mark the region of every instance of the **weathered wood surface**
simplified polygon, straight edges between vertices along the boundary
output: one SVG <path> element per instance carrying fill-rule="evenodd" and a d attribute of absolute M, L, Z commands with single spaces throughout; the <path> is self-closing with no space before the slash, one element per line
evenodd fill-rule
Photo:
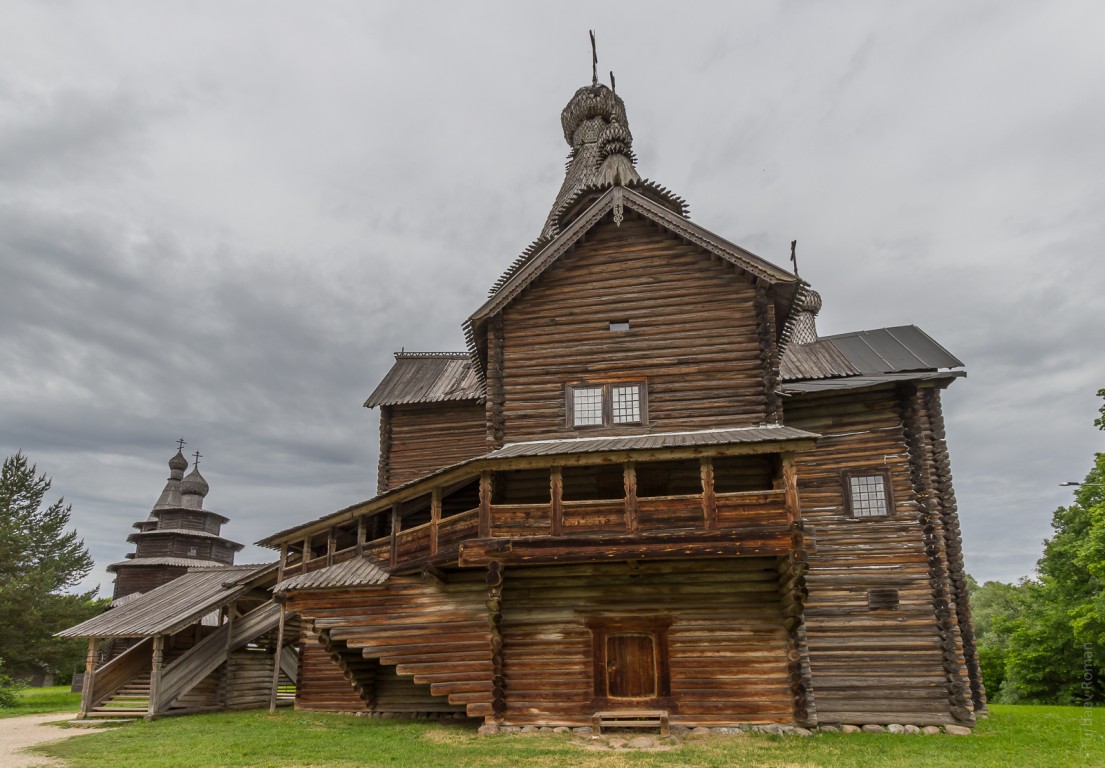
<path fill-rule="evenodd" d="M 412 406 L 387 406 L 383 409 L 387 433 L 381 449 L 378 491 L 382 492 L 447 466 L 488 452 L 484 405 L 480 403 L 441 403 Z"/>
<path fill-rule="evenodd" d="M 588 618 L 607 616 L 671 621 L 667 634 L 670 674 L 670 715 L 672 724 L 717 725 L 756 722 L 790 722 L 793 716 L 775 558 L 699 561 L 689 560 L 632 564 L 580 565 L 506 569 L 502 599 L 502 622 L 506 710 L 503 721 L 510 724 L 589 725 L 593 712 L 612 708 L 595 704 L 592 637 L 587 625 Z M 621 708 L 640 709 L 642 704 L 629 702 Z"/>
<path fill-rule="evenodd" d="M 957 722 L 948 694 L 960 676 L 946 670 L 946 647 L 957 648 L 957 641 L 938 625 L 942 605 L 933 592 L 947 589 L 941 566 L 933 570 L 946 555 L 926 550 L 926 539 L 935 531 L 917 501 L 922 485 L 911 454 L 919 449 L 908 441 L 900 396 L 893 390 L 866 393 L 795 396 L 786 402 L 786 424 L 822 433 L 817 449 L 795 455 L 803 521 L 817 529 L 817 551 L 809 555 L 808 591 L 804 617 L 819 722 L 940 724 Z M 894 505 L 893 515 L 875 518 L 852 518 L 846 510 L 842 473 L 846 469 L 890 470 Z M 876 588 L 898 589 L 900 604 L 895 610 L 870 610 L 867 591 Z"/>
<path fill-rule="evenodd" d="M 492 661 L 486 602 L 486 585 L 481 571 L 450 573 L 444 584 L 415 577 L 395 577 L 379 587 L 357 590 L 338 590 L 294 593 L 288 599 L 288 610 L 296 610 L 316 633 L 324 633 L 330 646 L 339 643 L 368 661 L 394 667 L 397 674 L 419 685 L 429 685 L 432 695 L 443 698 L 438 710 L 444 705 L 465 706 L 470 715 L 483 717 L 490 713 Z M 332 682 L 325 694 L 312 689 L 312 681 L 307 681 L 297 706 L 326 709 L 334 702 L 348 702 L 348 693 Z M 318 661 L 307 656 L 305 674 L 318 668 Z M 343 686 L 352 686 L 343 676 Z M 331 672 L 328 679 L 337 680 Z"/>
<path fill-rule="evenodd" d="M 649 426 L 657 431 L 764 423 L 768 414 L 764 364 L 753 285 L 731 267 L 630 213 L 619 227 L 610 222 L 599 225 L 502 313 L 502 360 L 488 363 L 488 412 L 501 407 L 503 436 L 507 442 L 577 434 L 566 423 L 564 382 L 647 380 Z M 630 331 L 610 332 L 609 322 L 630 320 Z M 489 358 L 497 347 L 488 340 Z M 496 402 L 501 387 L 502 406 Z"/>

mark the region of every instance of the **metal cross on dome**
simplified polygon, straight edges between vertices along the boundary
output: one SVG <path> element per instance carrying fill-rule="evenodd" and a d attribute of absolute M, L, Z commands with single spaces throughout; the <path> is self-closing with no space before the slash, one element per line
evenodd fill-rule
<path fill-rule="evenodd" d="M 183 437 L 182 437 L 178 439 L 178 451 L 182 451 L 183 446 L 187 443 L 186 442 Z"/>
<path fill-rule="evenodd" d="M 202 454 L 197 450 L 191 455 L 193 455 L 195 459 L 194 464 L 195 467 L 198 467 L 200 457 L 201 458 L 202 458 Z"/>

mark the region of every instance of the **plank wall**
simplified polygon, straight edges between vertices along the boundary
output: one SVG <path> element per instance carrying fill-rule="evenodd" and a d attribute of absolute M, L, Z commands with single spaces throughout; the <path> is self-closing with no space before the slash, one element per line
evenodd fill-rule
<path fill-rule="evenodd" d="M 744 559 L 640 562 L 636 567 L 625 564 L 508 568 L 504 575 L 502 623 L 507 724 L 585 725 L 595 711 L 591 633 L 584 622 L 591 616 L 671 619 L 668 642 L 672 705 L 670 722 L 694 726 L 793 721 L 779 594 L 777 563 L 772 557 Z"/>
<path fill-rule="evenodd" d="M 817 547 L 809 559 L 805 621 L 816 706 L 820 723 L 887 723 L 935 724 L 959 722 L 952 716 L 944 662 L 946 638 L 938 627 L 936 589 L 941 588 L 925 546 L 926 531 L 918 501 L 917 472 L 923 460 L 907 441 L 900 394 L 890 389 L 863 393 L 834 393 L 796 396 L 785 401 L 786 424 L 822 434 L 816 450 L 796 454 L 802 518 L 813 529 Z M 846 511 L 842 471 L 866 469 L 891 471 L 894 515 L 877 518 L 853 518 Z M 869 609 L 868 589 L 896 588 L 900 602 L 896 609 Z"/>
<path fill-rule="evenodd" d="M 467 402 L 409 406 L 390 406 L 382 408 L 381 441 L 378 493 L 397 486 L 449 465 L 486 453 L 489 449 L 486 434 L 484 407 L 482 403 Z"/>
<path fill-rule="evenodd" d="M 563 256 L 503 312 L 501 363 L 495 354 L 489 362 L 489 412 L 494 423 L 500 397 L 505 442 L 578 435 L 566 423 L 565 384 L 593 381 L 647 381 L 648 426 L 654 431 L 688 430 L 757 424 L 769 420 L 764 355 L 761 348 L 760 323 L 772 320 L 759 317 L 755 304 L 756 290 L 734 268 L 629 213 L 620 227 L 608 222 L 596 226 L 574 250 Z M 609 331 L 610 321 L 630 321 L 628 332 Z M 588 429 L 586 435 L 602 434 L 602 430 Z"/>

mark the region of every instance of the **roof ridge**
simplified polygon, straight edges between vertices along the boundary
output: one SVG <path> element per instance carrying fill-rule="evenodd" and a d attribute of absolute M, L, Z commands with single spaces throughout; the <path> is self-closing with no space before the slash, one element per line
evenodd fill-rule
<path fill-rule="evenodd" d="M 438 358 L 468 358 L 468 352 L 460 351 L 440 351 L 418 352 L 409 352 L 403 351 L 393 353 L 396 360 L 403 359 Z"/>

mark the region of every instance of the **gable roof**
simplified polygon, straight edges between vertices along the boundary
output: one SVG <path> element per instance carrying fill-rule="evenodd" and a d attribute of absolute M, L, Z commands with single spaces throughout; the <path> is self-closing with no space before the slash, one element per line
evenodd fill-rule
<path fill-rule="evenodd" d="M 93 618 L 57 633 L 57 637 L 143 637 L 162 634 L 172 634 L 198 621 L 212 611 L 225 605 L 251 590 L 258 578 L 275 573 L 277 563 L 262 565 L 230 566 L 192 569 L 172 581 L 122 603 Z"/>
<path fill-rule="evenodd" d="M 364 403 L 365 407 L 370 407 L 450 401 L 480 400 L 484 398 L 483 386 L 473 370 L 467 353 L 436 352 L 430 353 L 404 353 L 395 353 L 395 363 L 384 378 Z"/>
<path fill-rule="evenodd" d="M 776 318 L 788 320 L 790 307 L 798 291 L 805 283 L 796 275 L 724 239 L 632 188 L 616 185 L 607 189 L 558 234 L 538 247 L 533 247 L 516 260 L 492 290 L 491 294 L 481 307 L 474 312 L 465 323 L 465 336 L 476 374 L 483 383 L 484 377 L 482 349 L 480 343 L 481 331 L 490 317 L 501 311 L 531 285 L 553 264 L 566 253 L 591 229 L 610 215 L 619 216 L 626 208 L 657 224 L 672 234 L 728 262 L 754 277 L 776 287 Z M 785 341 L 788 335 L 780 326 L 780 338 Z"/>

